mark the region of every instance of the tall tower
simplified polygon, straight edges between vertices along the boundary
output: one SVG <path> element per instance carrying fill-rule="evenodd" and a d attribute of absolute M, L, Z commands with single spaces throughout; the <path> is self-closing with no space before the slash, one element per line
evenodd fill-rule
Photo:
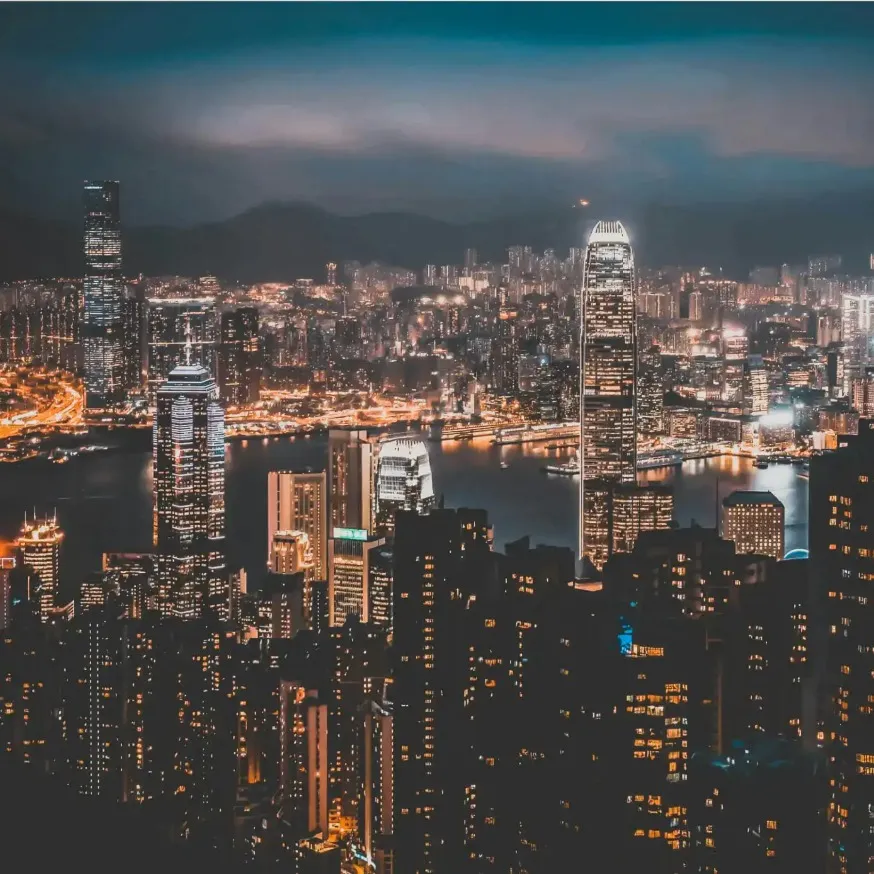
<path fill-rule="evenodd" d="M 19 551 L 19 566 L 32 568 L 40 578 L 39 597 L 39 615 L 43 622 L 47 621 L 52 609 L 55 605 L 58 587 L 60 550 L 64 535 L 57 523 L 57 518 L 25 520 L 16 543 Z"/>
<path fill-rule="evenodd" d="M 585 259 L 583 286 L 580 376 L 580 450 L 581 472 L 580 501 L 580 555 L 591 558 L 587 540 L 587 528 L 600 530 L 605 527 L 605 520 L 600 519 L 603 501 L 587 502 L 586 481 L 601 480 L 609 482 L 632 483 L 636 482 L 636 326 L 634 296 L 634 258 L 628 235 L 619 221 L 599 221 L 589 238 Z"/>
<path fill-rule="evenodd" d="M 335 527 L 372 530 L 373 490 L 375 475 L 373 446 L 368 439 L 366 430 L 352 430 L 330 429 L 329 434 L 329 473 L 330 507 L 329 530 Z"/>
<path fill-rule="evenodd" d="M 229 607 L 227 571 L 225 557 L 225 489 L 224 412 L 219 402 L 217 384 L 201 364 L 181 364 L 173 369 L 168 379 L 158 391 L 153 440 L 154 490 L 154 536 L 158 561 L 158 584 L 162 612 L 188 619 L 196 618 L 211 608 L 224 618 Z"/>
<path fill-rule="evenodd" d="M 119 183 L 115 181 L 95 181 L 84 184 L 84 255 L 85 265 L 82 334 L 84 350 L 86 410 L 106 409 L 124 400 L 124 360 L 122 340 L 122 294 L 123 290 L 119 195 Z"/>

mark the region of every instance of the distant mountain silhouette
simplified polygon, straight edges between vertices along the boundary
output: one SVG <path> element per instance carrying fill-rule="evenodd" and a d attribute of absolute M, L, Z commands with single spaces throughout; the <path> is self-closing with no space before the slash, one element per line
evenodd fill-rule
<path fill-rule="evenodd" d="M 519 244 L 532 245 L 536 252 L 553 246 L 563 258 L 570 246 L 584 244 L 586 228 L 601 214 L 590 210 L 561 209 L 486 221 L 452 223 L 409 213 L 375 213 L 351 217 L 335 215 L 312 205 L 296 203 L 266 203 L 227 220 L 190 227 L 124 227 L 124 261 L 126 274 L 167 275 L 214 275 L 244 281 L 284 281 L 304 276 L 323 281 L 326 261 L 356 260 L 366 263 L 374 260 L 419 269 L 426 263 L 460 264 L 465 247 L 477 248 L 481 260 L 506 261 L 506 247 Z M 791 200 L 687 206 L 653 204 L 621 215 L 631 229 L 638 262 L 651 266 L 678 264 L 721 266 L 730 274 L 743 279 L 752 265 L 803 262 L 809 254 L 836 252 L 849 256 L 848 268 L 860 270 L 869 251 L 874 250 L 874 192 Z M 0 210 L 0 279 L 82 275 L 80 224 L 42 219 Z"/>

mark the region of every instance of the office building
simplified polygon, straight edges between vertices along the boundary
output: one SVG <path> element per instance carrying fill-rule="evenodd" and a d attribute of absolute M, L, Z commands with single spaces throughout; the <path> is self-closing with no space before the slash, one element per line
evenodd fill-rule
<path fill-rule="evenodd" d="M 193 298 L 152 298 L 148 300 L 147 327 L 148 349 L 148 386 L 150 403 L 154 404 L 158 389 L 176 366 L 187 362 L 202 365 L 211 377 L 215 377 L 217 364 L 216 322 L 217 316 L 213 298 Z"/>
<path fill-rule="evenodd" d="M 328 543 L 328 580 L 329 624 L 333 626 L 343 625 L 349 616 L 357 615 L 362 622 L 369 623 L 370 597 L 369 592 L 371 551 L 385 544 L 385 539 L 370 536 L 366 530 L 335 527 Z"/>
<path fill-rule="evenodd" d="M 55 517 L 25 519 L 16 542 L 19 554 L 18 562 L 21 567 L 30 568 L 39 578 L 39 587 L 37 592 L 39 615 L 43 622 L 48 620 L 57 602 L 59 586 L 59 571 L 60 551 L 64 536 Z"/>
<path fill-rule="evenodd" d="M 392 439 L 379 444 L 376 484 L 376 524 L 381 532 L 393 532 L 395 513 L 401 509 L 424 513 L 434 505 L 435 499 L 429 455 L 425 442 L 412 436 Z"/>
<path fill-rule="evenodd" d="M 742 398 L 743 412 L 748 415 L 760 416 L 766 414 L 769 408 L 769 391 L 768 374 L 762 357 L 758 355 L 750 355 L 743 364 L 743 383 Z"/>
<path fill-rule="evenodd" d="M 84 184 L 84 249 L 85 269 L 81 336 L 84 349 L 85 399 L 86 411 L 110 409 L 124 400 L 124 363 L 122 333 L 122 301 L 123 289 L 119 183 L 114 181 L 89 181 Z"/>
<path fill-rule="evenodd" d="M 224 412 L 219 402 L 216 382 L 201 364 L 187 363 L 176 366 L 158 392 L 153 434 L 154 500 L 154 539 L 158 561 L 158 593 L 162 612 L 192 620 L 210 610 L 226 616 L 229 609 L 229 594 L 225 550 L 225 473 Z"/>
<path fill-rule="evenodd" d="M 300 573 L 306 575 L 311 575 L 313 563 L 312 551 L 307 533 L 299 530 L 279 530 L 274 533 L 270 553 L 270 569 L 273 574 L 288 575 Z"/>
<path fill-rule="evenodd" d="M 369 570 L 368 593 L 369 602 L 368 617 L 370 623 L 376 627 L 391 631 L 393 614 L 392 609 L 393 571 L 394 554 L 390 546 L 384 545 L 371 551 L 369 555 Z"/>
<path fill-rule="evenodd" d="M 809 546 L 811 580 L 825 613 L 826 652 L 828 685 L 822 699 L 831 703 L 825 727 L 828 739 L 827 766 L 829 786 L 828 810 L 830 870 L 852 874 L 870 871 L 874 848 L 870 811 L 874 808 L 874 710 L 871 705 L 874 696 L 874 603 L 871 598 L 871 586 L 874 581 L 874 552 L 871 533 L 874 529 L 874 421 L 860 420 L 858 435 L 843 436 L 838 449 L 810 458 Z"/>
<path fill-rule="evenodd" d="M 122 299 L 122 333 L 123 379 L 125 391 L 129 393 L 136 393 L 142 390 L 145 378 L 146 360 L 145 336 L 147 305 L 141 289 L 129 289 Z"/>
<path fill-rule="evenodd" d="M 595 227 L 588 240 L 583 285 L 583 313 L 581 338 L 580 447 L 581 475 L 580 500 L 580 556 L 591 558 L 587 540 L 587 515 L 596 516 L 598 508 L 587 501 L 586 481 L 599 480 L 634 484 L 636 477 L 636 377 L 637 360 L 634 291 L 634 259 L 628 235 L 619 221 L 601 221 Z"/>
<path fill-rule="evenodd" d="M 638 366 L 637 393 L 637 425 L 638 433 L 643 436 L 651 436 L 663 433 L 664 427 L 664 379 L 661 373 L 661 356 L 659 347 L 654 347 L 640 354 Z"/>
<path fill-rule="evenodd" d="M 868 367 L 865 371 L 864 375 L 853 379 L 851 389 L 851 405 L 861 418 L 874 419 L 874 368 Z M 841 433 L 849 433 L 847 430 Z"/>
<path fill-rule="evenodd" d="M 768 491 L 743 491 L 737 490 L 724 498 L 722 504 L 722 537 L 735 543 L 737 553 L 752 553 L 769 556 L 778 560 L 783 558 L 785 551 L 785 507 L 774 494 Z"/>
<path fill-rule="evenodd" d="M 259 315 L 256 307 L 238 307 L 221 313 L 220 342 L 218 352 L 218 380 L 222 399 L 227 406 L 240 406 L 257 403 L 260 398 L 262 367 L 259 330 Z"/>
<path fill-rule="evenodd" d="M 369 441 L 366 430 L 352 430 L 330 429 L 328 438 L 330 514 L 328 522 L 330 529 L 337 528 L 363 529 L 369 531 L 373 530 L 373 493 L 375 473 L 374 445 Z"/>
<path fill-rule="evenodd" d="M 874 294 L 844 292 L 841 301 L 841 335 L 843 347 L 843 391 L 845 395 L 850 395 L 853 380 L 864 375 L 866 367 L 872 362 L 872 340 L 874 340 Z"/>
<path fill-rule="evenodd" d="M 325 471 L 271 471 L 268 475 L 268 507 L 267 511 L 268 559 L 269 564 L 274 535 L 281 530 L 297 530 L 307 534 L 312 558 L 311 568 L 307 575 L 310 579 L 327 580 L 327 479 Z"/>

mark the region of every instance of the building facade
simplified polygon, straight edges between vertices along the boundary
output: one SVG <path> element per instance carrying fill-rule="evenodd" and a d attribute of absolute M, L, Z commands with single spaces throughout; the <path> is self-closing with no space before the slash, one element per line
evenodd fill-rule
<path fill-rule="evenodd" d="M 634 257 L 628 236 L 620 221 L 601 221 L 595 227 L 588 241 L 584 273 L 581 341 L 580 444 L 581 477 L 580 498 L 580 555 L 590 559 L 586 531 L 589 520 L 594 519 L 599 509 L 587 502 L 586 481 L 594 480 L 634 483 L 636 479 L 636 379 L 637 355 L 634 291 Z"/>
<path fill-rule="evenodd" d="M 88 411 L 108 409 L 124 400 L 124 371 L 122 301 L 123 289 L 119 183 L 114 181 L 88 181 L 84 187 L 84 249 L 85 269 L 82 320 L 82 339 L 84 350 L 85 388 L 85 404 Z"/>
<path fill-rule="evenodd" d="M 158 557 L 158 587 L 162 612 L 189 619 L 214 611 L 223 616 L 230 602 L 225 554 L 225 477 L 224 412 L 219 402 L 215 380 L 201 364 L 183 364 L 174 368 L 166 382 L 158 389 L 153 439 L 154 493 L 154 540 Z"/>

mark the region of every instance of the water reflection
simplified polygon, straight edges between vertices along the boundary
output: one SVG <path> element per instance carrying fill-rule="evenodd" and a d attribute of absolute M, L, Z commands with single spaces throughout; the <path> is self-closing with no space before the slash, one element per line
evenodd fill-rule
<path fill-rule="evenodd" d="M 39 461 L 0 466 L 0 540 L 15 537 L 25 511 L 51 512 L 57 505 L 60 522 L 67 535 L 62 554 L 62 583 L 72 593 L 86 572 L 99 569 L 102 551 L 151 549 L 152 480 L 150 451 L 141 443 L 103 456 L 83 457 L 61 466 Z M 544 474 L 543 465 L 573 457 L 574 447 L 551 448 L 545 443 L 494 446 L 488 438 L 440 444 L 429 443 L 437 495 L 443 495 L 447 505 L 487 508 L 495 528 L 496 547 L 528 534 L 534 542 L 576 547 L 579 478 Z M 681 467 L 642 471 L 641 480 L 670 484 L 674 489 L 677 521 L 686 526 L 693 520 L 708 526 L 714 525 L 719 501 L 735 489 L 768 489 L 786 504 L 786 549 L 807 547 L 807 482 L 792 465 L 773 465 L 758 471 L 748 459 L 724 457 L 688 462 Z M 325 466 L 326 444 L 324 437 L 293 442 L 285 440 L 233 442 L 227 448 L 228 547 L 230 563 L 260 575 L 265 565 L 267 471 L 274 469 Z"/>

